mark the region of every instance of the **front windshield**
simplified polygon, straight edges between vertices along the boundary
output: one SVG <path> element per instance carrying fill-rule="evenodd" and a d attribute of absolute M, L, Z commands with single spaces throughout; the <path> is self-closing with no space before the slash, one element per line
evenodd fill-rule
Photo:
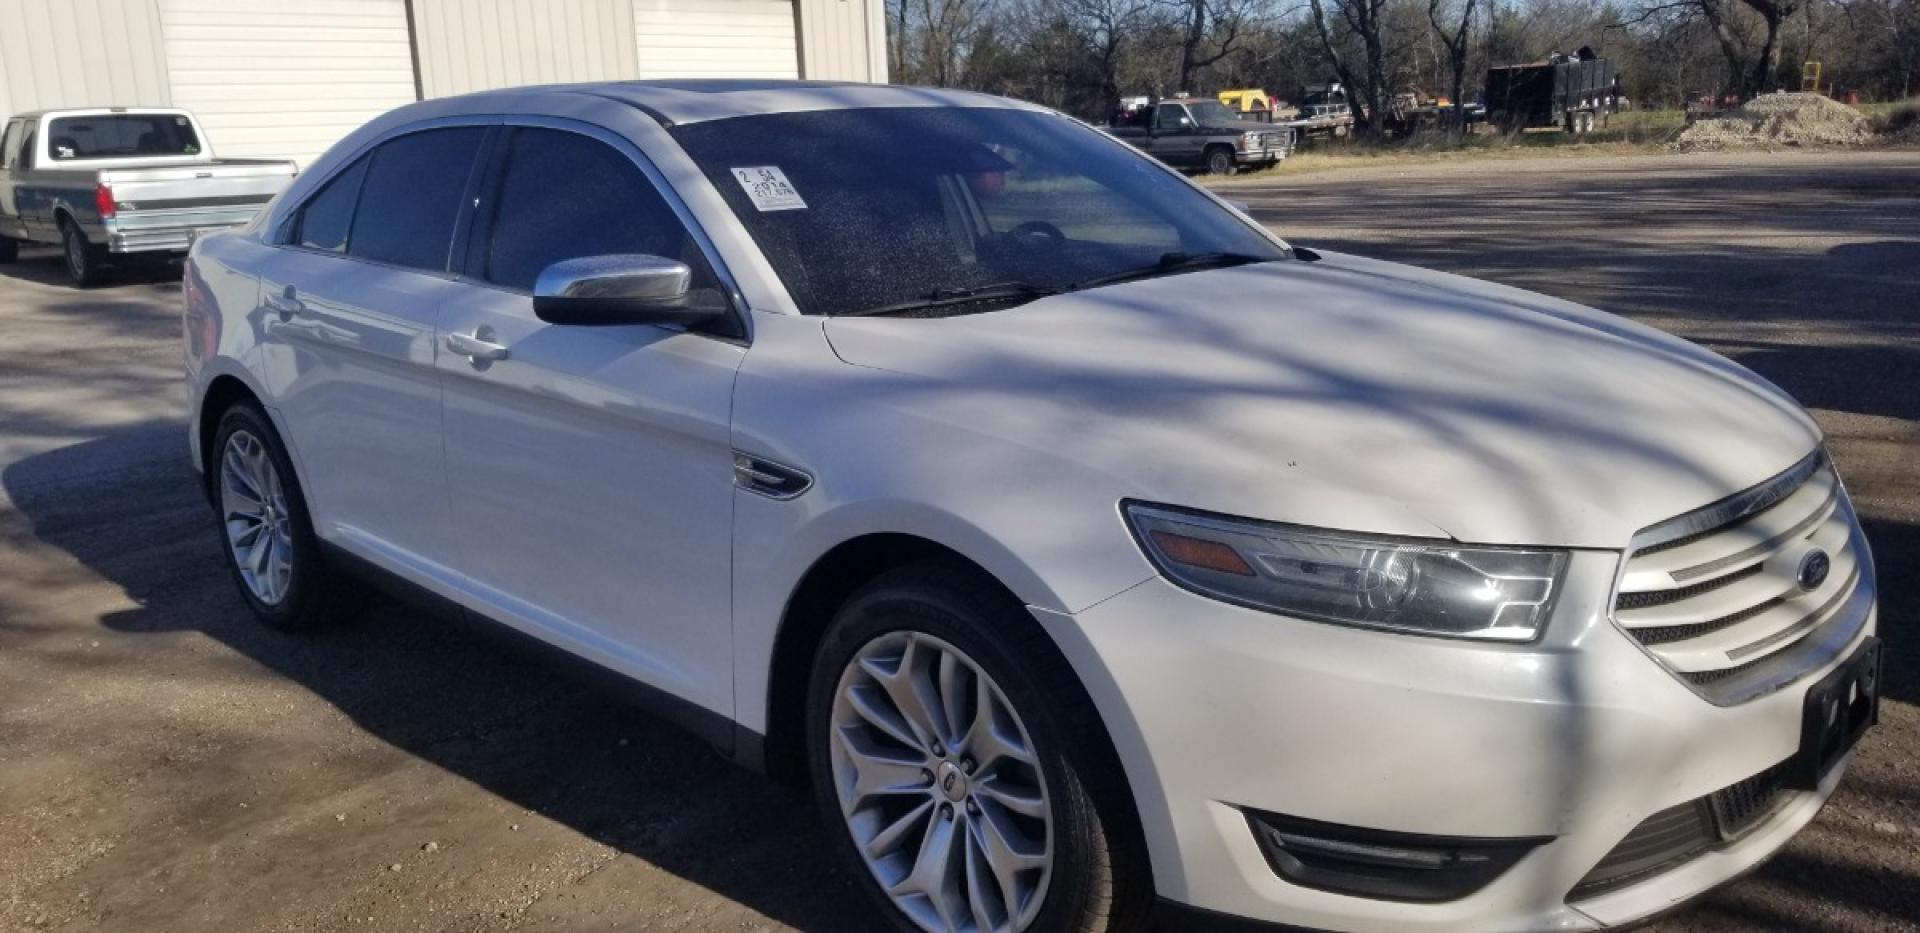
<path fill-rule="evenodd" d="M 1230 126 L 1239 121 L 1238 115 L 1226 106 L 1216 101 L 1201 101 L 1188 104 L 1190 113 L 1200 126 Z"/>
<path fill-rule="evenodd" d="M 1237 215 L 1101 133 L 1057 114 L 1015 110 L 938 107 L 853 109 L 759 115 L 685 124 L 670 131 L 730 204 L 804 313 L 834 315 L 873 312 L 920 300 L 995 289 L 1036 295 L 1065 290 L 1184 257 L 1228 255 L 1247 262 L 1283 258 L 1283 250 Z"/>

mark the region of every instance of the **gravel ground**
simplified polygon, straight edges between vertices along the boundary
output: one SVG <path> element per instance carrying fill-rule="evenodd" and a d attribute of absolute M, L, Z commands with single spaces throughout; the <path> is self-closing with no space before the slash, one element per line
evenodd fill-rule
<path fill-rule="evenodd" d="M 819 854 L 822 840 L 801 797 L 724 763 L 701 746 L 482 631 L 392 605 L 318 638 L 272 636 L 252 626 L 220 563 L 214 530 L 185 463 L 176 284 L 159 275 L 84 294 L 65 287 L 50 253 L 0 269 L 0 930 L 847 930 L 867 927 L 864 904 Z M 1658 930 L 1917 928 L 1920 903 L 1920 653 L 1901 634 L 1920 610 L 1920 590 L 1908 573 L 1920 551 L 1920 154 L 1880 153 L 1548 159 L 1369 169 L 1228 186 L 1222 191 L 1300 242 L 1497 279 L 1625 313 L 1735 355 L 1812 406 L 1861 505 L 1882 571 L 1884 629 L 1894 633 L 1883 724 L 1867 738 L 1842 792 L 1810 830 L 1756 875 L 1656 924 Z"/>

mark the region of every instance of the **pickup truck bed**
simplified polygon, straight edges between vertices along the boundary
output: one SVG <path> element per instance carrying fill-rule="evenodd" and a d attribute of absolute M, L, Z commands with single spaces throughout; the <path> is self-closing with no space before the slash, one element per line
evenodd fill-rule
<path fill-rule="evenodd" d="M 294 164 L 279 160 L 215 158 L 205 146 L 196 121 L 184 111 L 113 108 L 24 114 L 8 120 L 0 153 L 0 262 L 12 258 L 17 242 L 62 244 L 70 275 L 81 285 L 95 284 L 115 255 L 185 252 L 199 233 L 246 224 L 294 177 Z"/>

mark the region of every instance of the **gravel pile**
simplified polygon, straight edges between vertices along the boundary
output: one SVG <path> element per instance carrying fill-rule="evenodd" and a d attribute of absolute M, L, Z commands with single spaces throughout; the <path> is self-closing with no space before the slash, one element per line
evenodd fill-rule
<path fill-rule="evenodd" d="M 1733 149 L 1769 149 L 1806 146 L 1839 146 L 1860 145 L 1873 141 L 1874 134 L 1869 120 L 1855 109 L 1817 94 L 1789 93 L 1760 96 L 1721 118 L 1699 120 L 1685 129 L 1672 146 L 1683 151 L 1703 151 Z"/>

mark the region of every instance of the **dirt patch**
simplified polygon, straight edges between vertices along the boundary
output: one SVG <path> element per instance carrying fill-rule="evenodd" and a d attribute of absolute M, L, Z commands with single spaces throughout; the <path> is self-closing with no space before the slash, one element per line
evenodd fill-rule
<path fill-rule="evenodd" d="M 1762 96 L 1722 117 L 1697 121 L 1682 132 L 1672 147 L 1682 151 L 1698 151 L 1863 145 L 1875 139 L 1870 120 L 1858 110 L 1817 94 L 1788 93 Z"/>

